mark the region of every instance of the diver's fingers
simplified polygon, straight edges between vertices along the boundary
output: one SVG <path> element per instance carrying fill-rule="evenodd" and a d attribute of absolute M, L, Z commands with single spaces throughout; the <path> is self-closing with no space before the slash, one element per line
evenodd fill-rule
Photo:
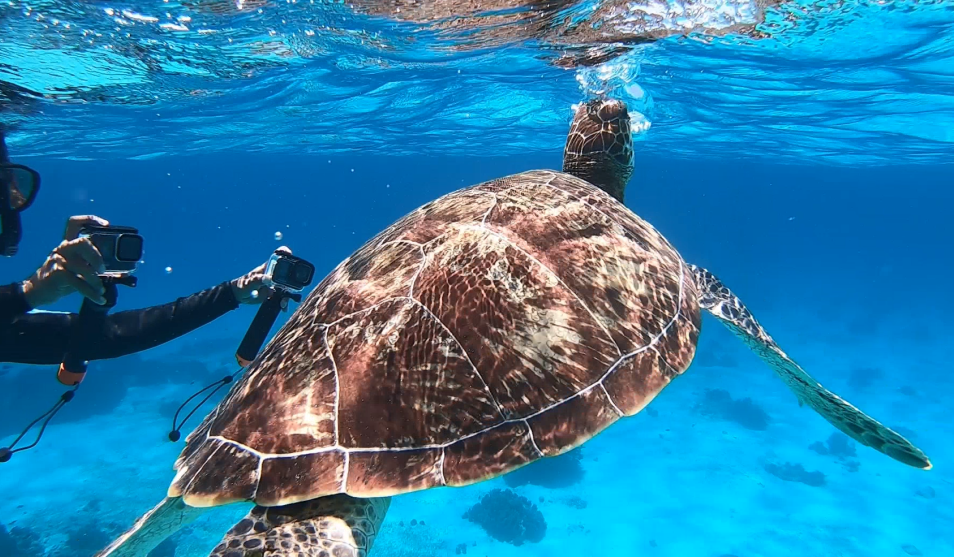
<path fill-rule="evenodd" d="M 79 238 L 72 241 L 63 243 L 56 249 L 56 253 L 63 258 L 63 264 L 67 271 L 75 275 L 79 275 L 83 280 L 100 293 L 105 292 L 102 281 L 97 272 L 104 272 L 105 268 L 102 256 L 88 238 Z"/>
<path fill-rule="evenodd" d="M 243 290 L 255 289 L 262 285 L 265 276 L 263 272 L 263 268 L 258 268 L 242 276 L 237 279 L 238 287 Z"/>
<path fill-rule="evenodd" d="M 258 266 L 250 271 L 246 276 L 255 276 L 259 279 L 263 277 L 268 263 L 263 263 Z"/>
<path fill-rule="evenodd" d="M 101 305 L 106 302 L 104 296 L 105 290 L 99 277 L 93 273 L 90 278 L 88 266 L 83 262 L 79 266 L 81 271 L 83 266 L 88 274 L 81 274 L 76 271 L 77 265 L 71 262 L 60 253 L 55 253 L 51 256 L 52 266 L 50 273 L 55 289 L 61 292 L 64 285 Z"/>
<path fill-rule="evenodd" d="M 248 274 L 253 275 L 251 274 L 262 275 L 258 278 L 263 279 L 268 263 L 268 260 L 254 269 Z M 291 249 L 286 246 L 280 246 L 274 251 L 289 255 L 293 254 L 292 253 Z"/>
<path fill-rule="evenodd" d="M 88 238 L 78 238 L 71 241 L 61 243 L 55 250 L 72 262 L 84 262 L 95 272 L 105 272 L 105 266 L 103 256 Z"/>
<path fill-rule="evenodd" d="M 68 274 L 75 277 L 78 277 L 94 291 L 98 294 L 103 294 L 105 290 L 102 280 L 85 261 L 65 257 L 63 265 Z"/>
<path fill-rule="evenodd" d="M 109 222 L 106 220 L 94 215 L 77 215 L 69 218 L 64 235 L 64 240 L 73 240 L 77 238 L 82 228 L 89 225 L 104 226 L 108 226 Z"/>
<path fill-rule="evenodd" d="M 78 275 L 65 271 L 62 275 L 69 285 L 83 296 L 100 305 L 106 304 L 106 300 L 104 296 L 104 291 L 101 286 L 99 290 Z"/>

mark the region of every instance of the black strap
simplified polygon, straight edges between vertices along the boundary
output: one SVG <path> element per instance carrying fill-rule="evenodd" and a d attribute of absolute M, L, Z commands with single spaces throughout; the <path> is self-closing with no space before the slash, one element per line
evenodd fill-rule
<path fill-rule="evenodd" d="M 10 460 L 13 454 L 33 448 L 39 443 L 46 428 L 50 421 L 63 406 L 72 400 L 79 385 L 77 385 L 72 389 L 64 392 L 52 408 L 29 424 L 14 441 L 10 446 L 6 447 L 0 448 L 0 464 Z M 15 449 L 14 448 L 32 427 L 41 420 L 44 420 L 34 442 L 27 446 Z"/>
<path fill-rule="evenodd" d="M 174 415 L 172 429 L 168 435 L 169 440 L 176 443 L 181 437 L 181 429 L 189 418 L 223 386 L 231 383 L 243 368 L 241 368 L 234 373 L 224 377 L 218 381 L 205 387 L 192 395 L 181 404 Z M 179 414 L 190 401 L 205 391 L 213 387 L 216 387 L 200 402 L 183 418 L 182 422 L 177 424 Z"/>

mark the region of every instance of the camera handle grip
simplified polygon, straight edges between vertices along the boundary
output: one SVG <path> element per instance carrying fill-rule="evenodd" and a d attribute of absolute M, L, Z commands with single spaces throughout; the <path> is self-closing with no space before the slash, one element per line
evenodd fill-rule
<path fill-rule="evenodd" d="M 87 344 L 87 336 L 90 331 L 101 330 L 103 321 L 110 310 L 116 305 L 118 298 L 118 284 L 134 288 L 137 284 L 137 278 L 130 275 L 113 276 L 109 275 L 101 275 L 101 279 L 105 289 L 104 296 L 106 302 L 101 306 L 84 297 L 77 319 L 71 325 L 66 353 L 58 369 L 57 378 L 60 383 L 67 386 L 75 386 L 80 384 L 85 377 L 88 363 L 82 357 L 83 349 Z"/>
<path fill-rule="evenodd" d="M 102 322 L 111 308 L 115 306 L 118 296 L 117 283 L 104 276 L 103 283 L 105 290 L 104 297 L 107 302 L 101 306 L 84 297 L 77 319 L 72 324 L 70 329 L 67 350 L 57 372 L 57 380 L 62 384 L 68 386 L 77 386 L 84 380 L 87 369 L 88 362 L 82 358 L 83 348 L 86 344 L 88 332 L 101 329 Z"/>
<path fill-rule="evenodd" d="M 257 356 L 279 314 L 282 310 L 284 300 L 289 298 L 299 301 L 300 296 L 276 287 L 260 306 L 241 343 L 235 355 L 240 366 L 244 367 L 251 363 Z"/>

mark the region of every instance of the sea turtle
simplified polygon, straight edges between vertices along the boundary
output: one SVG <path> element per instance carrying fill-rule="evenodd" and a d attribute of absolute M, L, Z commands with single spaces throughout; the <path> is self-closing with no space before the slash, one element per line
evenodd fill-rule
<path fill-rule="evenodd" d="M 406 215 L 344 260 L 315 288 L 221 402 L 187 440 L 166 498 L 99 555 L 144 557 L 159 542 L 210 507 L 237 502 L 256 504 L 211 553 L 215 557 L 365 556 L 370 549 L 394 495 L 440 486 L 463 486 L 502 475 L 539 458 L 561 454 L 580 445 L 622 417 L 636 414 L 692 362 L 701 325 L 701 310 L 707 310 L 739 336 L 782 378 L 799 399 L 854 439 L 913 467 L 928 469 L 932 464 L 920 449 L 821 386 L 783 352 L 740 301 L 709 271 L 687 264 L 662 235 L 623 205 L 624 189 L 633 170 L 633 148 L 627 107 L 619 99 L 599 98 L 578 105 L 565 146 L 563 172 L 533 169 L 452 192 Z"/>

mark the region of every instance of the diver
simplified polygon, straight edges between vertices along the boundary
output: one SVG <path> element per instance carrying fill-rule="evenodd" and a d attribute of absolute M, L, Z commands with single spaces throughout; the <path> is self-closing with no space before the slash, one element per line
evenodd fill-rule
<path fill-rule="evenodd" d="M 36 311 L 76 291 L 98 305 L 106 304 L 104 284 L 98 272 L 102 270 L 103 257 L 88 237 L 82 237 L 79 232 L 88 225 L 107 226 L 107 221 L 92 215 L 70 217 L 63 240 L 29 278 L 0 287 L 0 362 L 31 364 L 59 364 L 67 353 L 71 327 L 80 314 Z M 83 335 L 91 341 L 84 348 L 84 358 L 88 360 L 109 359 L 149 349 L 184 335 L 235 309 L 241 304 L 257 304 L 268 297 L 269 289 L 263 282 L 266 267 L 262 264 L 243 276 L 163 305 L 108 314 L 97 324 L 97 329 Z M 32 204 L 39 188 L 39 174 L 29 167 L 10 163 L 3 131 L 0 127 L 0 254 L 7 257 L 15 256 L 22 232 L 20 214 Z"/>

